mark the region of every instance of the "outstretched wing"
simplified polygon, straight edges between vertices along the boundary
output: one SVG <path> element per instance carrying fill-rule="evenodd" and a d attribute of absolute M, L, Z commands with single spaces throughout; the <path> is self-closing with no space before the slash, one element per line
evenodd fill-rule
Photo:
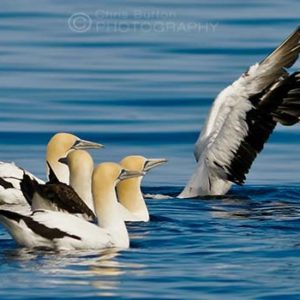
<path fill-rule="evenodd" d="M 253 65 L 236 81 L 220 93 L 216 99 L 211 110 L 207 121 L 196 144 L 194 153 L 198 164 L 194 173 L 180 196 L 185 197 L 191 197 L 200 195 L 219 194 L 226 193 L 230 186 L 229 181 L 242 184 L 253 162 L 275 127 L 278 121 L 287 126 L 299 121 L 300 112 L 299 103 L 300 103 L 299 92 L 300 85 L 299 80 L 299 72 L 289 76 L 285 68 L 291 67 L 297 59 L 300 51 L 300 27 L 291 35 L 273 52 L 258 64 Z"/>

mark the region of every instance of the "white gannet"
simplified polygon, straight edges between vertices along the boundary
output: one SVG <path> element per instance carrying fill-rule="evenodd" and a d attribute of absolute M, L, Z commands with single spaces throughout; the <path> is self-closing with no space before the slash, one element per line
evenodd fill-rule
<path fill-rule="evenodd" d="M 67 212 L 73 214 L 79 214 L 88 219 L 95 219 L 91 186 L 92 188 L 92 175 L 94 167 L 92 158 L 89 153 L 83 150 L 74 150 L 68 154 L 67 158 L 58 159 L 59 161 L 64 163 L 67 161 L 70 173 L 70 185 L 58 181 L 50 166 L 50 182 L 44 184 L 40 184 L 25 174 L 20 184 L 21 189 L 26 199 L 31 206 L 33 210 L 42 209 Z"/>
<path fill-rule="evenodd" d="M 141 189 L 141 183 L 144 176 L 124 180 L 117 184 L 117 196 L 120 203 L 120 208 L 125 221 L 140 221 L 149 222 L 149 214 Z M 151 169 L 167 162 L 167 159 L 158 158 L 160 159 L 148 158 L 148 159 L 142 156 L 132 155 L 133 156 L 128 156 L 122 159 L 120 165 L 126 169 L 134 171 L 144 172 L 147 173 Z"/>
<path fill-rule="evenodd" d="M 115 190 L 118 181 L 138 176 L 142 176 L 143 173 L 135 171 L 130 171 L 123 168 L 118 164 L 114 163 L 102 163 L 95 168 L 92 177 L 92 190 L 95 210 L 98 220 L 98 225 L 89 222 L 73 215 L 60 212 L 45 210 L 36 210 L 29 216 L 25 216 L 9 210 L 0 210 L 0 221 L 7 229 L 18 244 L 30 248 L 47 248 L 59 250 L 86 249 L 100 249 L 108 247 L 129 248 L 129 237 L 125 223 L 119 212 L 119 207 Z"/>
<path fill-rule="evenodd" d="M 49 141 L 47 147 L 46 160 L 54 171 L 59 180 L 65 183 L 69 183 L 69 173 L 68 168 L 64 165 L 59 163 L 58 159 L 66 156 L 69 151 L 78 149 L 97 148 L 101 148 L 103 145 L 81 139 L 74 135 L 67 133 L 56 133 Z M 23 178 L 24 170 L 13 163 L 0 162 L 0 203 L 13 204 L 25 204 L 26 201 L 20 189 L 20 182 Z M 26 174 L 40 183 L 44 183 L 44 181 L 39 179 L 29 172 L 25 171 Z M 47 178 L 49 175 L 49 169 L 47 164 Z"/>
<path fill-rule="evenodd" d="M 207 120 L 196 143 L 194 153 L 197 163 L 196 167 L 184 190 L 179 194 L 178 198 L 187 198 L 205 195 L 223 195 L 228 191 L 233 183 L 241 185 L 245 182 L 245 177 L 257 155 L 262 149 L 278 122 L 284 125 L 293 125 L 299 122 L 300 110 L 300 71 L 290 74 L 285 70 L 294 64 L 300 51 L 300 26 L 277 49 L 259 63 L 253 65 L 237 80 L 221 92 L 215 99 Z"/>

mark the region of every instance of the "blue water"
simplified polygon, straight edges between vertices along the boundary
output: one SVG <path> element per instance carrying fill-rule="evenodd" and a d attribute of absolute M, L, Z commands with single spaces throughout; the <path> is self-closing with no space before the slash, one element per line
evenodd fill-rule
<path fill-rule="evenodd" d="M 145 193 L 162 193 L 176 196 L 188 179 L 195 164 L 192 153 L 193 146 L 213 99 L 219 91 L 234 80 L 250 65 L 260 60 L 299 24 L 300 3 L 296 0 L 237 1 L 187 1 L 171 0 L 97 1 L 3 0 L 0 5 L 0 160 L 13 161 L 43 178 L 45 145 L 52 134 L 58 131 L 72 132 L 86 139 L 98 141 L 106 145 L 104 150 L 91 152 L 96 162 L 111 160 L 117 161 L 129 154 L 140 154 L 150 157 L 167 157 L 170 163 L 149 173 L 142 183 Z M 279 126 L 254 164 L 244 187 L 234 187 L 226 197 L 198 200 L 147 200 L 152 220 L 146 224 L 128 224 L 132 248 L 118 253 L 113 251 L 59 253 L 31 251 L 19 248 L 1 226 L 0 231 L 0 299 L 106 298 L 117 299 L 270 299 L 300 299 L 300 126 L 288 128 Z M 69 18 L 75 13 L 81 13 L 79 19 Z"/>

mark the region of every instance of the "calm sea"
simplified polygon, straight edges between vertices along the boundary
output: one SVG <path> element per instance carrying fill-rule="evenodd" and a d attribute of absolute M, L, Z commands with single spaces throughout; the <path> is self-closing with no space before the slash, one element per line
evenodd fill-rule
<path fill-rule="evenodd" d="M 214 97 L 252 64 L 260 60 L 299 25 L 300 4 L 298 0 L 230 1 L 162 0 L 134 1 L 107 0 L 97 1 L 3 0 L 0 4 L 0 160 L 13 161 L 43 178 L 45 146 L 52 134 L 58 131 L 72 132 L 83 138 L 97 141 L 106 145 L 104 150 L 91 152 L 96 162 L 112 160 L 117 161 L 129 154 L 140 154 L 149 157 L 166 157 L 170 162 L 147 175 L 143 182 L 144 192 L 177 195 L 188 179 L 194 166 L 193 146 Z M 229 195 L 216 199 L 186 200 L 147 200 L 152 220 L 146 224 L 128 224 L 132 246 L 128 251 L 78 252 L 62 253 L 29 251 L 18 247 L 1 226 L 0 231 L 0 299 L 64 299 L 68 298 L 161 299 L 300 299 L 300 126 L 285 128 L 279 126 L 262 153 L 255 162 L 244 187 L 234 187 Z"/>

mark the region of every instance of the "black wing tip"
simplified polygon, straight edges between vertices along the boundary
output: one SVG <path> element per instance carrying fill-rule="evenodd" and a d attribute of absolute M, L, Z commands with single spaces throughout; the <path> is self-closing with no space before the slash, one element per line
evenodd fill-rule
<path fill-rule="evenodd" d="M 14 221 L 18 222 L 25 216 L 23 216 L 20 214 L 19 213 L 7 210 L 0 209 L 0 215 L 7 218 L 7 219 L 14 220 Z"/>
<path fill-rule="evenodd" d="M 284 80 L 280 86 L 272 91 L 271 96 L 272 97 L 281 101 L 278 103 L 276 109 L 272 111 L 272 116 L 275 121 L 280 123 L 285 126 L 291 126 L 300 122 L 300 117 L 300 70 L 298 70 L 292 74 Z"/>
<path fill-rule="evenodd" d="M 49 173 L 48 178 L 49 176 L 49 181 L 46 183 L 60 183 L 60 182 L 52 168 L 49 162 L 48 161 L 46 162 L 49 169 Z"/>
<path fill-rule="evenodd" d="M 23 177 L 20 183 L 20 187 L 23 194 L 29 205 L 30 204 L 31 206 L 32 202 L 33 195 L 36 190 L 38 183 L 35 179 L 32 179 L 29 175 L 24 172 L 23 175 Z"/>

